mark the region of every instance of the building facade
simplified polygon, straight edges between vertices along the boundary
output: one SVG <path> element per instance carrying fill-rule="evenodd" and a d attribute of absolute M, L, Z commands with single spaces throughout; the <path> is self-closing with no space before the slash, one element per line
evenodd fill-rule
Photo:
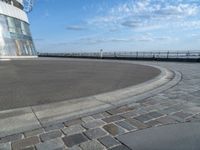
<path fill-rule="evenodd" d="M 29 27 L 29 23 L 28 19 L 27 14 L 25 11 L 25 1 L 23 0 L 0 0 L 0 58 L 7 57 L 22 57 L 26 56 L 29 57 L 34 57 L 37 55 Z M 32 8 L 28 8 L 29 10 Z M 31 0 L 30 1 L 27 2 L 31 2 Z"/>

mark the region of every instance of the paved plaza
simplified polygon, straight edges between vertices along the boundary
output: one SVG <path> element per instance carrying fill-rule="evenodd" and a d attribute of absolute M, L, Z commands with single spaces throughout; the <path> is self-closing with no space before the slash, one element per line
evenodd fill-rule
<path fill-rule="evenodd" d="M 132 63 L 146 64 L 163 67 L 176 72 L 175 75 L 179 76 L 178 82 L 172 86 L 170 88 L 139 100 L 133 100 L 133 103 L 124 104 L 118 107 L 96 113 L 95 113 L 81 117 L 77 117 L 69 120 L 59 122 L 49 125 L 45 125 L 33 130 L 29 130 L 0 138 L 0 149 L 5 150 L 13 149 L 14 150 L 24 149 L 31 150 L 66 150 L 101 150 L 105 149 L 112 150 L 151 150 L 168 149 L 181 150 L 186 149 L 199 150 L 200 124 L 200 63 L 181 63 L 159 62 L 137 62 L 133 61 Z"/>

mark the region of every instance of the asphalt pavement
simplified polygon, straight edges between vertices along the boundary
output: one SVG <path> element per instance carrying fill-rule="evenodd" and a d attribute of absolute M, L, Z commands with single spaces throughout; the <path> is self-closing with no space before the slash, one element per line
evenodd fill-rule
<path fill-rule="evenodd" d="M 8 109 L 44 104 L 72 99 L 89 96 L 124 88 L 129 86 L 136 85 L 149 80 L 155 77 L 160 74 L 160 70 L 152 67 L 135 64 L 122 63 L 112 62 L 96 61 L 92 61 L 61 59 L 55 59 L 44 59 L 22 60 L 14 60 L 10 61 L 0 62 L 0 111 Z"/>

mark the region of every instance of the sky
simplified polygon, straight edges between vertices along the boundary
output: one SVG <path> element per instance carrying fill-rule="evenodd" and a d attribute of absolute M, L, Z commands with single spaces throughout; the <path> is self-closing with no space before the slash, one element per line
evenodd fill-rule
<path fill-rule="evenodd" d="M 95 52 L 101 49 L 105 51 L 160 51 L 195 50 L 200 50 L 200 0 L 35 0 L 35 4 L 32 12 L 28 14 L 30 22 L 30 26 L 36 49 L 40 52 Z"/>

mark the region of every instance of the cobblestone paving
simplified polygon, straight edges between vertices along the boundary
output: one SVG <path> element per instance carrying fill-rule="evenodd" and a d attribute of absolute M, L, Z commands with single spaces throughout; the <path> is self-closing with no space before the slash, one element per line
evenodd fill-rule
<path fill-rule="evenodd" d="M 46 150 L 101 150 L 105 149 L 112 150 L 128 150 L 130 149 L 117 140 L 116 137 L 122 134 L 147 128 L 171 124 L 175 124 L 185 122 L 200 122 L 200 64 L 180 63 L 159 63 L 159 65 L 174 69 L 182 73 L 183 77 L 181 82 L 176 86 L 152 97 L 127 105 L 94 115 L 65 122 L 27 132 L 5 137 L 0 139 L 0 150 Z"/>

